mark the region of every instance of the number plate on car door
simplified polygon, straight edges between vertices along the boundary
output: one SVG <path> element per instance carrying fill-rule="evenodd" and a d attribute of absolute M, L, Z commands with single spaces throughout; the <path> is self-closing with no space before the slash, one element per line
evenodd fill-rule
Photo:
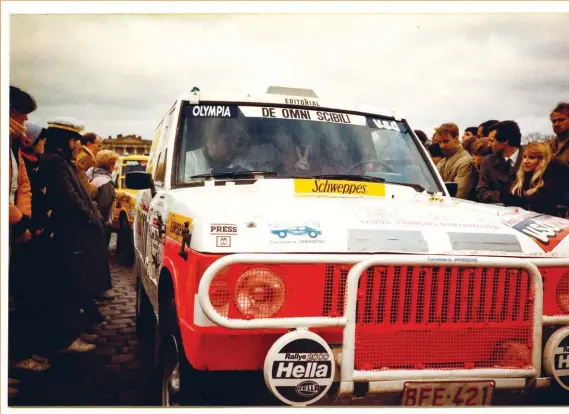
<path fill-rule="evenodd" d="M 458 381 L 424 382 L 409 381 L 411 382 L 405 382 L 404 387 L 402 403 L 403 406 L 482 406 L 491 404 L 492 395 L 495 385 L 495 381 L 468 381 L 470 382 Z"/>

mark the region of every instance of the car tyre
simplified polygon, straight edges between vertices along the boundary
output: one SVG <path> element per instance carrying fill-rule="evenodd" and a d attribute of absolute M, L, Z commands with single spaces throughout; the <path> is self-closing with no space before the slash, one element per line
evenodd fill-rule
<path fill-rule="evenodd" d="M 201 391 L 200 389 L 201 373 L 193 368 L 186 358 L 180 334 L 174 302 L 172 301 L 164 315 L 164 320 L 159 324 L 158 334 L 160 338 L 157 371 L 157 376 L 160 380 L 161 400 L 162 407 L 191 405 L 196 405 L 201 403 Z"/>
<path fill-rule="evenodd" d="M 279 237 L 282 238 L 286 238 L 287 234 L 285 231 L 280 231 L 278 234 Z"/>

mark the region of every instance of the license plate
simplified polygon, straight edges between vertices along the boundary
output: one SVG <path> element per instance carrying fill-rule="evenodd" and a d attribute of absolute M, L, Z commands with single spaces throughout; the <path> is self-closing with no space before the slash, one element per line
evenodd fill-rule
<path fill-rule="evenodd" d="M 471 381 L 467 382 L 461 381 L 427 382 L 419 382 L 412 381 L 404 383 L 404 387 L 402 403 L 403 406 L 482 406 L 491 404 L 492 395 L 495 384 L 495 381 Z"/>

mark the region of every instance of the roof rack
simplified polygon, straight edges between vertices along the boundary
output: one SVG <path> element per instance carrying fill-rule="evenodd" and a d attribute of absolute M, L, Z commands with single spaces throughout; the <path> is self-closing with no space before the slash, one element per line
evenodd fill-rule
<path fill-rule="evenodd" d="M 309 89 L 295 88 L 276 86 L 268 86 L 266 93 L 269 94 L 286 95 L 307 97 L 318 98 L 317 94 L 313 90 Z"/>

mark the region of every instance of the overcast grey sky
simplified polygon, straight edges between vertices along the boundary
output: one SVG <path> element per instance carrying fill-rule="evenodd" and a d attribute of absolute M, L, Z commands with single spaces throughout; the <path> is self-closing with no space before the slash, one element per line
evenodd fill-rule
<path fill-rule="evenodd" d="M 291 15 L 281 14 L 249 15 L 14 15 L 11 19 L 10 82 L 33 94 L 39 106 L 29 119 L 41 123 L 54 116 L 71 116 L 83 120 L 87 128 L 104 136 L 133 133 L 149 139 L 163 114 L 180 93 L 197 85 L 203 90 L 263 93 L 268 85 L 294 86 L 314 89 L 321 98 L 371 104 L 396 110 L 398 115 L 406 118 L 414 129 L 422 129 L 430 135 L 434 127 L 443 122 L 456 122 L 461 130 L 489 119 L 512 119 L 520 123 L 523 135 L 534 131 L 551 134 L 549 114 L 558 101 L 569 100 L 569 15 L 535 14 L 457 14 Z"/>

